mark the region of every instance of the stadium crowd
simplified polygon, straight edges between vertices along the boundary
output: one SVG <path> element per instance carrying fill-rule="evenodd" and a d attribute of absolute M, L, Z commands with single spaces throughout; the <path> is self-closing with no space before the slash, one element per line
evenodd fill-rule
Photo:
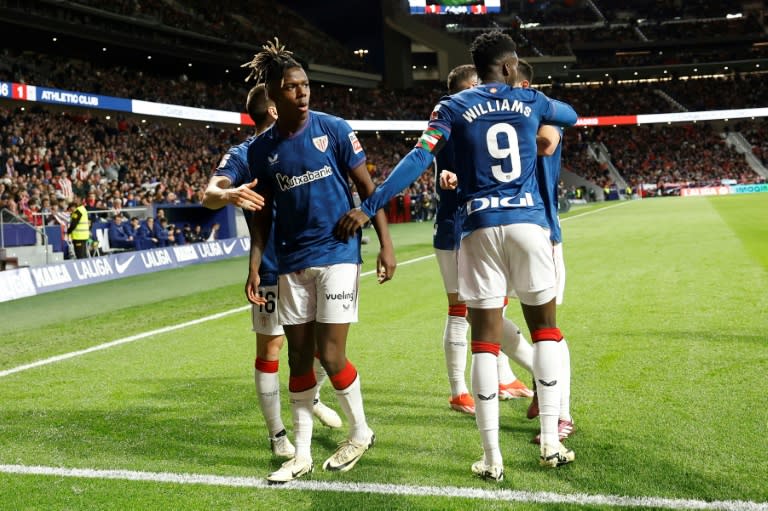
<path fill-rule="evenodd" d="M 92 208 L 109 210 L 116 204 L 126 207 L 167 203 L 199 203 L 209 175 L 227 148 L 244 140 L 250 131 L 236 127 L 208 127 L 190 121 L 179 127 L 175 122 L 92 114 L 79 110 L 60 112 L 37 106 L 23 110 L 8 103 L 0 111 L 0 205 L 34 218 L 33 213 L 61 210 L 77 195 L 87 201 Z M 567 130 L 563 167 L 602 187 L 611 182 L 606 164 L 597 162 L 588 152 L 589 143 L 600 142 L 606 147 L 617 170 L 634 186 L 640 183 L 711 183 L 720 179 L 733 179 L 739 182 L 756 181 L 758 176 L 748 167 L 743 157 L 728 147 L 711 125 L 701 124 L 678 127 L 631 127 Z M 348 118 L 423 119 L 441 93 L 436 89 L 430 93 L 414 93 L 412 97 L 384 90 L 332 94 L 339 86 L 314 87 L 313 93 L 321 109 Z M 588 88 L 556 87 L 546 93 L 573 104 L 579 112 L 610 115 L 632 112 L 674 111 L 678 109 L 653 90 L 660 84 L 639 84 L 626 86 L 616 85 Z M 759 77 L 726 81 L 700 80 L 659 85 L 694 108 L 712 108 L 702 91 L 716 86 L 742 93 L 717 95 L 735 106 L 748 106 L 761 101 L 766 92 L 752 86 Z M 375 182 L 383 181 L 414 142 L 405 134 L 364 134 L 360 136 L 369 158 L 369 170 Z M 746 121 L 735 125 L 753 145 L 753 153 L 765 162 L 765 124 Z M 433 175 L 428 171 L 410 190 L 410 204 L 432 203 Z M 427 220 L 429 207 L 413 215 Z"/>
<path fill-rule="evenodd" d="M 749 121 L 744 121 L 736 124 L 735 131 L 742 133 L 746 138 L 748 142 L 752 145 L 752 153 L 760 160 L 763 165 L 768 165 L 768 122 L 764 119 Z"/>
<path fill-rule="evenodd" d="M 77 196 L 90 208 L 108 210 L 122 207 L 200 203 L 208 177 L 227 148 L 244 140 L 251 130 L 230 126 L 205 126 L 199 123 L 152 120 L 80 110 L 59 111 L 38 106 L 24 109 L 10 102 L 0 104 L 0 207 L 20 212 L 37 223 L 49 221 Z M 624 179 L 636 186 L 642 183 L 710 183 L 722 179 L 756 181 L 758 177 L 710 124 L 675 127 L 634 127 L 575 129 L 566 131 L 563 167 L 603 188 L 612 184 L 608 164 L 594 159 L 595 144 L 601 144 Z M 731 4 L 697 1 L 697 8 L 669 3 L 628 0 L 620 11 L 611 9 L 607 2 L 568 2 L 562 6 L 523 13 L 527 19 L 550 25 L 521 31 L 521 18 L 463 16 L 423 17 L 426 23 L 461 21 L 476 30 L 480 20 L 498 27 L 506 23 L 529 54 L 558 53 L 541 40 L 565 47 L 602 40 L 662 39 L 680 36 L 702 38 L 755 32 L 761 25 L 751 16 L 730 20 L 701 18 L 721 15 Z M 198 81 L 179 74 L 162 76 L 120 64 L 110 65 L 6 48 L 0 54 L 0 81 L 13 82 L 196 107 L 241 111 L 248 88 L 236 73 Z M 264 40 L 279 32 L 307 60 L 353 68 L 359 63 L 339 43 L 290 10 L 263 0 L 234 5 L 232 0 L 213 3 L 194 0 L 176 2 L 124 0 L 108 3 L 86 0 L 80 3 L 169 28 L 227 39 Z M 652 83 L 617 84 L 610 80 L 600 85 L 565 86 L 554 83 L 541 89 L 550 96 L 571 103 L 581 116 L 591 116 L 757 107 L 768 104 L 768 89 L 762 86 L 763 76 L 731 74 L 724 78 L 674 79 Z M 444 90 L 443 83 L 429 83 L 406 90 L 368 89 L 313 83 L 313 108 L 349 119 L 424 120 Z M 412 134 L 360 133 L 368 158 L 368 167 L 375 182 L 381 182 L 413 144 Z M 434 176 L 428 171 L 406 194 L 416 219 L 428 219 L 434 207 Z M 744 134 L 757 158 L 766 163 L 765 121 L 742 121 L 731 128 Z M 639 25 L 626 17 L 627 12 L 647 10 L 651 2 L 657 16 Z M 685 49 L 662 56 L 630 56 L 626 63 L 647 59 L 674 62 Z M 583 29 L 567 30 L 551 27 L 565 20 L 594 24 Z M 79 11 L 63 10 L 68 16 L 80 16 Z M 668 23 L 676 15 L 680 23 Z"/>
<path fill-rule="evenodd" d="M 689 183 L 695 183 L 700 186 L 719 185 L 723 179 L 732 180 L 739 183 L 752 183 L 759 177 L 748 165 L 743 156 L 727 145 L 721 134 L 710 124 L 697 125 L 688 124 L 679 126 L 665 125 L 647 125 L 635 127 L 597 128 L 591 129 L 593 139 L 604 144 L 611 153 L 611 161 L 633 188 L 643 183 L 655 185 L 660 188 L 673 186 L 684 187 Z"/>

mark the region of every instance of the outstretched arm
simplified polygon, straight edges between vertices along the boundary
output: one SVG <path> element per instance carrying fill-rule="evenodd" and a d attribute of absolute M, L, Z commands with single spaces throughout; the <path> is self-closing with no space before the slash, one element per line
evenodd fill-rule
<path fill-rule="evenodd" d="M 359 189 L 363 201 L 360 207 L 351 210 L 341 218 L 335 229 L 335 235 L 341 239 L 347 239 L 351 236 L 378 212 L 384 215 L 380 209 L 389 202 L 392 198 L 418 178 L 431 163 L 434 157 L 432 153 L 420 148 L 414 148 L 402 159 L 384 182 L 376 188 L 370 196 L 365 198 Z"/>
<path fill-rule="evenodd" d="M 576 112 L 571 105 L 554 99 L 548 98 L 549 103 L 549 107 L 542 120 L 545 122 L 559 126 L 566 127 L 573 126 L 577 122 L 578 117 Z"/>
<path fill-rule="evenodd" d="M 256 211 L 260 209 L 264 206 L 264 198 L 253 190 L 257 183 L 257 179 L 232 189 L 230 180 L 227 176 L 214 175 L 210 180 L 204 194 L 202 205 L 207 208 L 215 210 L 221 208 L 227 204 L 233 204 L 249 211 Z"/>
<path fill-rule="evenodd" d="M 409 152 L 396 166 L 392 172 L 382 184 L 378 186 L 372 195 L 363 201 L 360 208 L 363 213 L 370 217 L 377 211 L 388 203 L 393 197 L 406 188 L 420 177 L 424 171 L 431 165 L 434 158 L 434 153 L 418 147 L 416 147 Z"/>

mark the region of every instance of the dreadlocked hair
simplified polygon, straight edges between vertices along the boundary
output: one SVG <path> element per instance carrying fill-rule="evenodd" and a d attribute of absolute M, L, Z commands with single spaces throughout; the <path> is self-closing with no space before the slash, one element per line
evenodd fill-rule
<path fill-rule="evenodd" d="M 245 67 L 251 69 L 248 75 L 245 79 L 246 82 L 253 78 L 257 84 L 265 83 L 277 79 L 281 79 L 285 69 L 293 67 L 303 67 L 293 57 L 293 52 L 285 49 L 285 45 L 281 44 L 276 36 L 273 41 L 268 41 L 262 46 L 263 50 L 255 54 L 252 60 L 241 65 L 241 67 Z"/>

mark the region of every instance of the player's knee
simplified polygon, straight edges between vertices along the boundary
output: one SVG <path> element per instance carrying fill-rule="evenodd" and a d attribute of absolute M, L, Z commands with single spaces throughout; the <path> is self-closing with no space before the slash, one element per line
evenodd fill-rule
<path fill-rule="evenodd" d="M 543 290 L 530 292 L 526 291 L 518 291 L 517 294 L 521 303 L 528 306 L 539 306 L 547 304 L 555 299 L 557 294 L 555 286 Z"/>

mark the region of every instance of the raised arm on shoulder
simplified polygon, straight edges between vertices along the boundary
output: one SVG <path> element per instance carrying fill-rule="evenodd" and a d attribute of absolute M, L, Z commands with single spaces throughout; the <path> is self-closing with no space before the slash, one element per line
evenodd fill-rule
<path fill-rule="evenodd" d="M 549 98 L 550 107 L 548 112 L 543 120 L 548 123 L 564 127 L 574 126 L 578 119 L 578 115 L 571 105 L 560 101 Z"/>

